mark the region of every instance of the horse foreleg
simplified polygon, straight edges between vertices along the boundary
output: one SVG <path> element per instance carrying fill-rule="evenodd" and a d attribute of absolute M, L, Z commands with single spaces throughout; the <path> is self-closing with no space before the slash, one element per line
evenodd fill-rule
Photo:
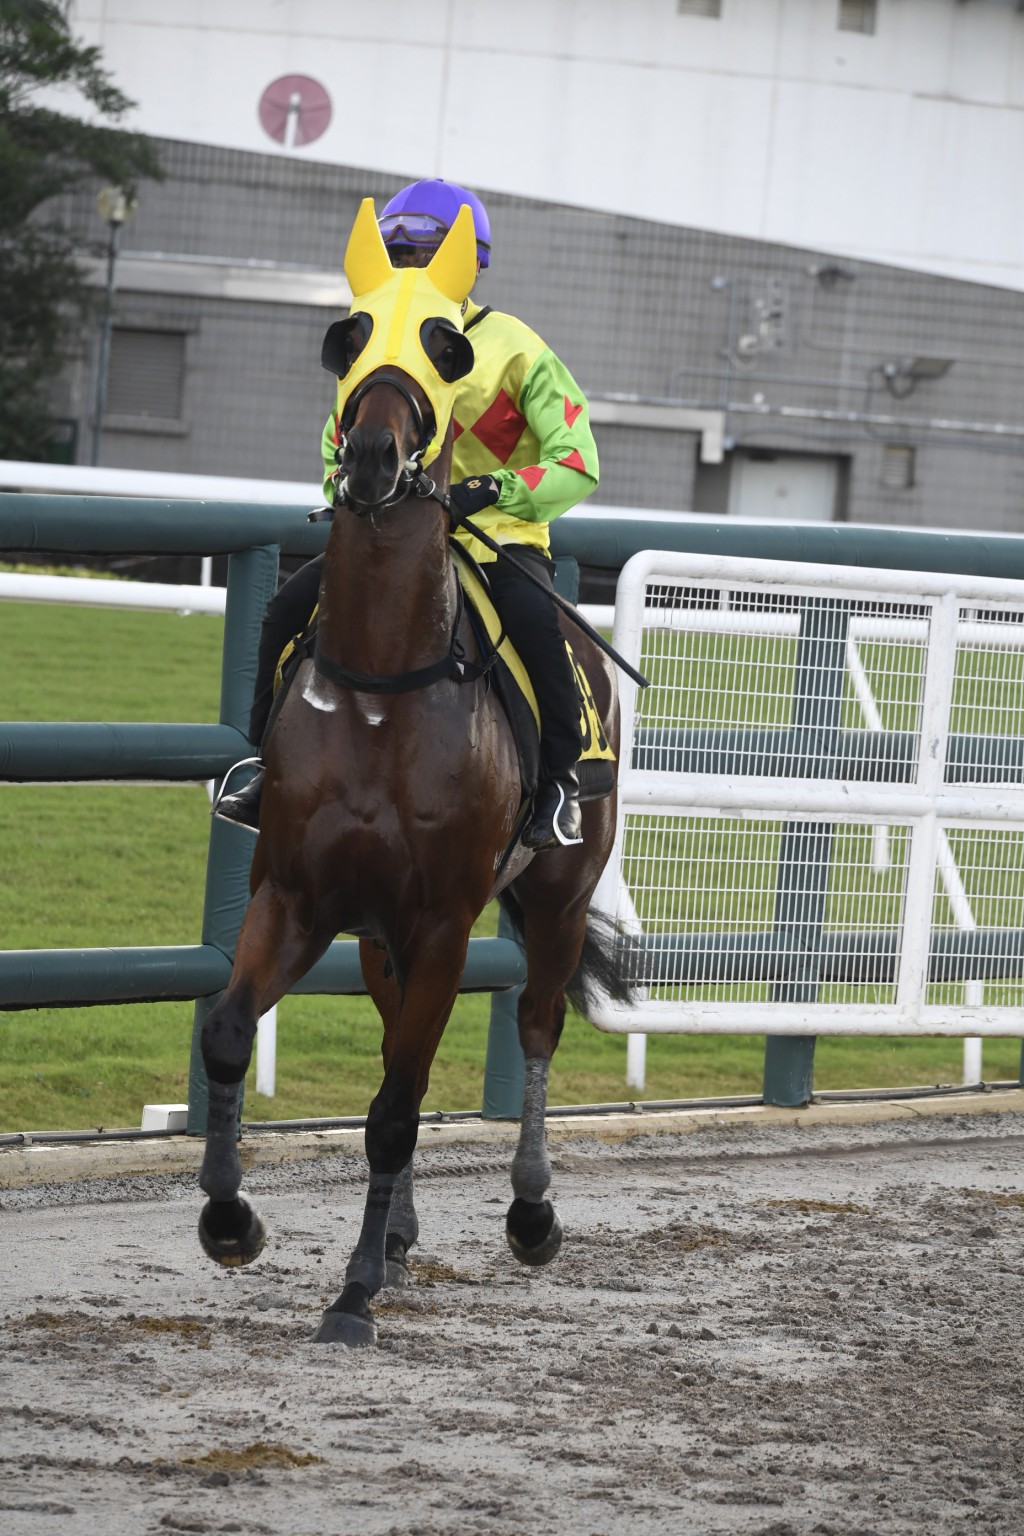
<path fill-rule="evenodd" d="M 419 1107 L 427 1087 L 432 1060 L 455 1001 L 465 959 L 470 922 L 463 926 L 439 925 L 427 942 L 421 937 L 408 951 L 395 957 L 397 1006 L 388 1005 L 385 1015 L 385 1079 L 368 1112 L 365 1139 L 370 1179 L 360 1236 L 346 1269 L 344 1291 L 326 1312 L 314 1337 L 317 1342 L 340 1342 L 354 1347 L 376 1343 L 377 1333 L 368 1302 L 387 1282 L 387 1233 L 408 1233 L 410 1245 L 419 1229 L 411 1202 L 411 1162 L 418 1132 Z"/>
<path fill-rule="evenodd" d="M 385 1239 L 386 1287 L 405 1288 L 409 1282 L 408 1252 L 418 1240 L 419 1226 L 414 1203 L 412 1158 L 398 1176 L 393 1192 Z M 401 993 L 389 961 L 387 951 L 372 940 L 364 939 L 360 941 L 360 961 L 367 989 L 380 1015 L 384 1028 L 384 1071 L 389 1065 L 401 999 Z"/>
<path fill-rule="evenodd" d="M 242 926 L 229 985 L 202 1026 L 201 1047 L 208 1080 L 208 1104 L 205 1149 L 198 1183 L 209 1197 L 199 1217 L 199 1238 L 205 1252 L 216 1262 L 229 1268 L 252 1262 L 263 1249 L 267 1231 L 258 1215 L 241 1192 L 242 1168 L 238 1148 L 238 1121 L 242 1085 L 249 1063 L 258 1020 L 311 965 L 330 941 L 303 932 L 289 900 L 267 884 L 256 892 Z"/>

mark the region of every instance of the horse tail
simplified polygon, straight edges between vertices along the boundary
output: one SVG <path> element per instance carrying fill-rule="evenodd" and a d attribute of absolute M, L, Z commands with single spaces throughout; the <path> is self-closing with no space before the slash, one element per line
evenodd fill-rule
<path fill-rule="evenodd" d="M 637 987 L 632 978 L 636 971 L 636 959 L 627 934 L 620 923 L 604 914 L 591 910 L 588 914 L 582 952 L 578 966 L 566 986 L 566 993 L 574 1008 L 585 1017 L 600 998 L 608 998 L 628 1006 L 635 998 Z M 510 887 L 499 894 L 499 904 L 512 924 L 517 938 L 522 941 L 525 931 L 522 907 Z"/>

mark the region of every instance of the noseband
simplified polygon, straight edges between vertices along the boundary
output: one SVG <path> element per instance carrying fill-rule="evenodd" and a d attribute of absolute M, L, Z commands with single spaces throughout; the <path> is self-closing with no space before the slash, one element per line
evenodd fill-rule
<path fill-rule="evenodd" d="M 339 485 L 336 495 L 336 504 L 345 506 L 357 516 L 363 517 L 398 504 L 410 494 L 423 475 L 421 459 L 435 436 L 435 428 L 428 426 L 420 404 L 401 377 L 389 372 L 377 371 L 361 383 L 348 399 L 339 425 L 342 436 L 346 436 L 353 426 L 359 405 L 372 388 L 385 383 L 397 390 L 409 405 L 417 431 L 418 445 L 404 464 L 395 488 L 390 496 L 379 502 L 369 504 L 354 501 L 349 493 L 347 476 Z M 342 450 L 339 446 L 335 456 L 339 463 Z"/>
<path fill-rule="evenodd" d="M 456 608 L 447 654 L 435 664 L 406 673 L 369 675 L 358 672 L 327 659 L 316 646 L 313 655 L 314 668 L 324 678 L 347 689 L 363 693 L 396 694 L 417 691 L 449 678 L 457 683 L 472 682 L 488 677 L 497 660 L 496 647 L 481 665 L 466 658 L 458 635 L 465 606 L 461 585 L 456 578 L 455 585 Z M 436 499 L 447 511 L 447 499 L 422 469 L 421 458 L 435 435 L 433 427 L 428 430 L 421 407 L 402 379 L 389 372 L 376 372 L 366 379 L 350 396 L 339 424 L 343 436 L 351 429 L 360 403 L 370 389 L 379 384 L 388 384 L 397 389 L 409 405 L 418 431 L 419 445 L 406 461 L 392 495 L 381 502 L 366 504 L 354 502 L 347 489 L 347 476 L 335 494 L 335 505 L 345 507 L 361 518 L 397 504 L 411 494 Z"/>

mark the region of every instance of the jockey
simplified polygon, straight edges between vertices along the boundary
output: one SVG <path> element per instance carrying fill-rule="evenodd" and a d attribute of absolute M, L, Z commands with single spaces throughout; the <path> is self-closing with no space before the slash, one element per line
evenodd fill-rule
<path fill-rule="evenodd" d="M 582 841 L 576 765 L 581 751 L 579 697 L 553 601 L 458 524 L 466 516 L 550 587 L 554 586 L 548 524 L 591 493 L 598 484 L 598 460 L 585 397 L 565 365 L 523 321 L 469 300 L 464 304 L 464 330 L 472 342 L 475 364 L 457 388 L 450 496 L 454 536 L 486 571 L 493 601 L 506 632 L 530 673 L 540 713 L 541 769 L 533 816 L 522 840 L 535 851 Z M 394 267 L 427 265 L 463 204 L 471 206 L 477 235 L 478 271 L 490 264 L 490 221 L 476 195 L 442 179 L 420 181 L 403 189 L 385 206 L 378 223 Z M 285 645 L 305 628 L 318 598 L 323 555 L 296 571 L 270 603 L 263 623 L 249 739 L 261 749 L 273 698 L 275 670 Z M 246 788 L 219 801 L 215 814 L 256 829 L 263 770 Z M 325 499 L 333 506 L 339 477 L 335 453 L 341 437 L 336 413 L 331 414 L 322 436 Z"/>

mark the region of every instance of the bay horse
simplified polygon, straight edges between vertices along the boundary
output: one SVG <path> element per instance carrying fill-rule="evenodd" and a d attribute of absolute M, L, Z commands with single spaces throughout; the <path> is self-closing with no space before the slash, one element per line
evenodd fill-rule
<path fill-rule="evenodd" d="M 472 366 L 471 344 L 461 333 L 461 308 L 476 275 L 471 210 L 464 208 L 426 269 L 393 270 L 368 198 L 360 208 L 344 263 L 359 310 L 329 330 L 324 359 L 349 389 L 343 415 L 344 508 L 334 514 L 322 576 L 316 654 L 300 663 L 272 731 L 248 904 L 228 986 L 203 1026 L 201 1042 L 211 1097 L 200 1185 L 209 1197 L 198 1223 L 203 1249 L 221 1265 L 250 1263 L 266 1241 L 263 1224 L 241 1191 L 242 1171 L 237 1147 L 239 1095 L 260 1017 L 306 973 L 340 932 L 358 935 L 362 976 L 383 1023 L 383 1081 L 368 1110 L 364 1135 L 370 1176 L 362 1226 L 339 1297 L 324 1315 L 314 1339 L 361 1346 L 377 1339 L 369 1302 L 385 1283 L 404 1280 L 406 1253 L 417 1238 L 411 1163 L 430 1066 L 457 996 L 471 928 L 490 898 L 500 894 L 524 941 L 527 975 L 518 1010 L 519 1035 L 526 1060 L 525 1092 L 506 1229 L 512 1253 L 527 1265 L 548 1263 L 561 1245 L 561 1228 L 547 1192 L 551 1177 L 544 1125 L 549 1064 L 564 1022 L 567 995 L 581 1005 L 591 984 L 614 991 L 618 978 L 608 937 L 587 909 L 612 845 L 615 795 L 583 805 L 583 843 L 533 855 L 519 844 L 505 857 L 520 815 L 521 787 L 515 742 L 500 703 L 472 663 L 481 657 L 458 594 L 445 501 L 450 472 L 454 385 Z M 572 646 L 585 669 L 610 743 L 618 749 L 618 714 L 614 670 L 592 641 L 573 631 Z"/>

